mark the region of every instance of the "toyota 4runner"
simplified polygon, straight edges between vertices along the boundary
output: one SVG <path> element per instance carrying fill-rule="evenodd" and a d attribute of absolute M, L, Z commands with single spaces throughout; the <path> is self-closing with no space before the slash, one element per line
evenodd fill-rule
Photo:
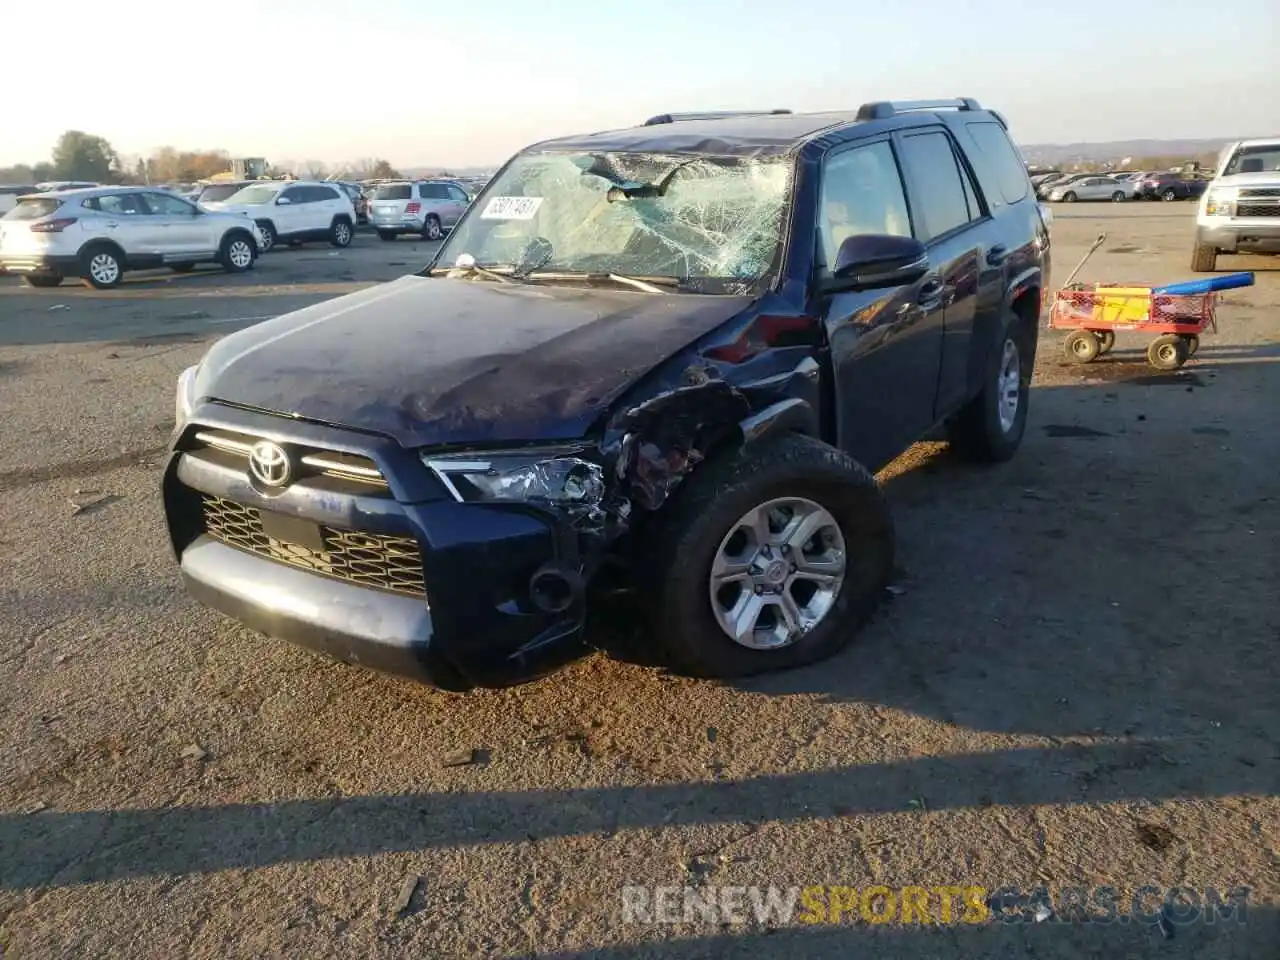
<path fill-rule="evenodd" d="M 1210 272 L 1215 269 L 1218 255 L 1242 252 L 1280 252 L 1280 137 L 1239 141 L 1226 146 L 1220 155 L 1217 174 L 1200 200 L 1191 268 L 1198 272 Z"/>
<path fill-rule="evenodd" d="M 347 660 L 453 689 L 510 684 L 544 674 L 584 652 L 584 623 L 602 584 L 624 582 L 647 598 L 656 642 L 673 668 L 717 678 L 811 663 L 844 647 L 881 599 L 894 567 L 894 526 L 873 473 L 939 423 L 962 453 L 986 462 L 1011 458 L 1024 435 L 1043 292 L 1048 285 L 1049 229 L 1002 118 L 971 100 L 866 104 L 858 112 L 664 115 L 639 127 L 541 142 L 517 154 L 491 181 L 422 272 L 244 329 L 224 338 L 178 380 L 174 445 L 162 481 L 169 536 L 191 594 L 255 629 Z"/>

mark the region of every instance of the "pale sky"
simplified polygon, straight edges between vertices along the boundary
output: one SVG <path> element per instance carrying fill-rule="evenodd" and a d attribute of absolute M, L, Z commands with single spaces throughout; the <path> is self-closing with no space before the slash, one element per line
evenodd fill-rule
<path fill-rule="evenodd" d="M 641 0 L 612 4 L 596 0 L 503 0 L 451 5 L 413 0 L 260 0 L 178 4 L 170 0 L 62 0 L 46 31 L 40 15 L 4 45 L 4 73 L 11 87 L 0 121 L 0 165 L 46 160 L 59 133 L 72 127 L 103 136 L 122 154 L 144 154 L 159 146 L 229 150 L 231 155 L 336 162 L 378 155 L 397 165 L 497 165 L 525 144 L 551 136 L 636 124 L 654 113 L 715 109 L 853 109 L 866 100 L 972 96 L 1005 114 L 1019 143 L 1280 134 L 1280 0 L 1117 0 L 1060 4 L 1020 0 L 973 0 L 974 14 L 955 0 L 908 0 L 875 4 L 862 0 Z"/>

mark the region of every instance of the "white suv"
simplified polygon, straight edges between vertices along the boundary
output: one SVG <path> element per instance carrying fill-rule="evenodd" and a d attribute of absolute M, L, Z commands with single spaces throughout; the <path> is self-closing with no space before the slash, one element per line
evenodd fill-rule
<path fill-rule="evenodd" d="M 335 184 L 321 181 L 259 181 L 248 185 L 224 200 L 201 204 L 206 208 L 240 214 L 252 218 L 257 224 L 263 237 L 263 253 L 280 241 L 296 245 L 309 241 L 326 241 L 339 248 L 349 246 L 354 236 L 356 216 L 351 199 L 345 191 Z"/>
<path fill-rule="evenodd" d="M 393 241 L 399 234 L 414 233 L 432 241 L 440 239 L 446 229 L 451 229 L 466 211 L 471 199 L 459 184 L 450 181 L 395 181 L 378 184 L 370 200 L 369 221 L 383 241 Z"/>
<path fill-rule="evenodd" d="M 229 272 L 244 272 L 252 267 L 263 240 L 252 222 L 240 216 L 210 213 L 172 193 L 141 187 L 100 187 L 21 196 L 16 206 L 0 219 L 0 270 L 22 274 L 31 286 L 54 287 L 70 276 L 79 277 L 95 289 L 117 287 L 126 271 L 166 266 L 178 272 L 188 272 L 201 262 L 216 262 Z"/>
<path fill-rule="evenodd" d="M 1239 251 L 1280 253 L 1280 137 L 1237 141 L 1224 148 L 1219 158 L 1218 173 L 1200 198 L 1191 268 L 1197 272 L 1214 271 L 1218 254 L 1233 254 Z"/>

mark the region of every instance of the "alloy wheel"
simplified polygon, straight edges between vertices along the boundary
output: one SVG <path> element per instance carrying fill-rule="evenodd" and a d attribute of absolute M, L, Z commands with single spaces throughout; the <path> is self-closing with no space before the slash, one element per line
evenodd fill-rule
<path fill-rule="evenodd" d="M 789 646 L 818 626 L 834 607 L 846 574 L 846 541 L 834 516 L 818 503 L 800 496 L 770 500 L 747 512 L 732 526 L 717 548 L 709 578 L 709 595 L 715 620 L 725 634 L 739 644 L 754 650 L 771 650 Z"/>

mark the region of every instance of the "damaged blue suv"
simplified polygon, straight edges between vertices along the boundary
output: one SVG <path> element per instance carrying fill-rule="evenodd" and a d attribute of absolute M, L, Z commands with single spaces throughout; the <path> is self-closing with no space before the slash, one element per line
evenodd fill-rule
<path fill-rule="evenodd" d="M 652 613 L 652 642 L 672 668 L 707 677 L 733 677 L 812 662 L 845 647 L 877 604 L 893 571 L 894 533 L 874 472 L 940 424 L 961 453 L 987 462 L 1009 459 L 1022 441 L 1049 257 L 1049 229 L 1001 116 L 967 100 L 867 104 L 854 113 L 665 114 L 638 127 L 541 142 L 519 153 L 495 176 L 422 272 L 249 327 L 224 338 L 178 380 L 175 438 L 162 483 L 168 530 L 187 587 L 196 598 L 257 630 L 356 663 L 455 690 L 512 684 L 542 675 L 587 651 L 584 628 L 601 583 L 623 577 Z"/>

